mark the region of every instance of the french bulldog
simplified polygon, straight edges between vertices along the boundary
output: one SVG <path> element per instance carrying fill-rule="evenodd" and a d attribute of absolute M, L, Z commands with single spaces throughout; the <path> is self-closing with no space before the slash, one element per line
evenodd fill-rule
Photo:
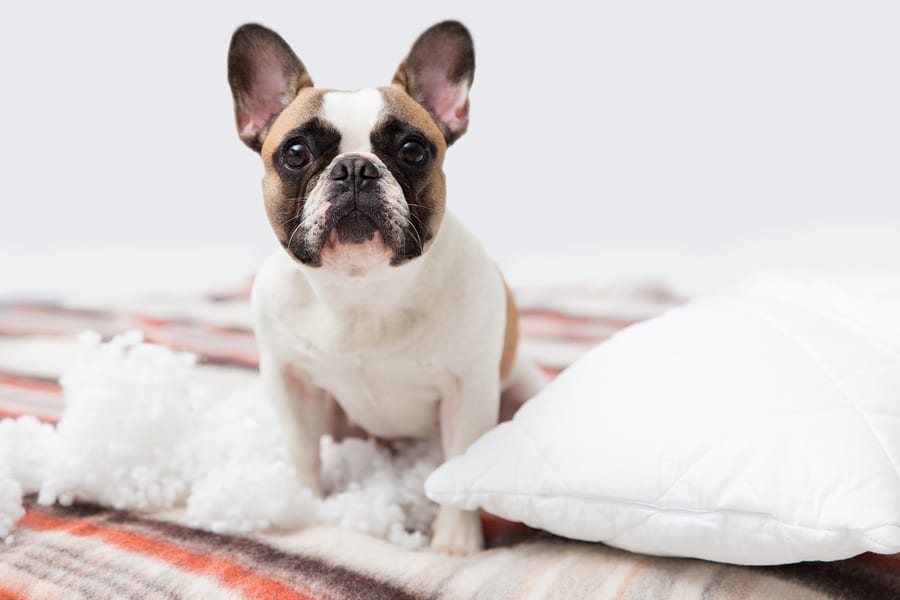
<path fill-rule="evenodd" d="M 264 165 L 263 198 L 269 222 L 281 247 L 261 267 L 252 286 L 251 298 L 264 392 L 274 407 L 301 482 L 319 495 L 319 439 L 326 433 L 338 439 L 361 431 L 380 438 L 427 438 L 439 435 L 445 458 L 455 457 L 498 422 L 500 411 L 509 414 L 540 387 L 543 379 L 535 366 L 518 352 L 517 309 L 508 287 L 478 240 L 445 209 L 446 184 L 442 166 L 447 148 L 466 132 L 469 121 L 469 92 L 474 76 L 474 48 L 467 28 L 451 20 L 430 27 L 417 39 L 388 86 L 351 92 L 316 88 L 303 63 L 279 35 L 257 24 L 244 24 L 233 33 L 228 56 L 228 71 L 239 138 L 261 156 Z M 471 554 L 484 546 L 478 512 L 440 507 L 433 526 L 431 548 L 451 554 Z"/>

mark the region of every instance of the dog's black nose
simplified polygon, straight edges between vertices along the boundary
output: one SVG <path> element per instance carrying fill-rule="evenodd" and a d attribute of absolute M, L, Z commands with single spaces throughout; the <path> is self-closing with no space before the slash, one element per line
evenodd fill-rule
<path fill-rule="evenodd" d="M 339 159 L 330 172 L 330 178 L 337 181 L 351 180 L 358 185 L 367 180 L 379 179 L 380 173 L 376 165 L 364 157 L 352 155 Z"/>

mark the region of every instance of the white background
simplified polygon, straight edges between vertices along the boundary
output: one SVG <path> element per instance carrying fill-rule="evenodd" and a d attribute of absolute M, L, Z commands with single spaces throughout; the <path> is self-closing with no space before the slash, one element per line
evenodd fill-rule
<path fill-rule="evenodd" d="M 386 84 L 418 33 L 441 18 L 459 18 L 475 37 L 477 65 L 469 131 L 448 154 L 449 205 L 481 238 L 515 284 L 663 279 L 686 290 L 706 289 L 760 267 L 779 265 L 875 269 L 900 268 L 900 5 L 895 2 L 788 2 L 716 2 L 518 3 L 456 2 L 451 4 L 415 2 L 24 3 L 0 8 L 0 116 L 0 295 L 199 289 L 241 281 L 276 245 L 261 208 L 261 161 L 236 138 L 224 59 L 232 30 L 247 20 L 274 27 L 291 43 L 319 86 L 349 89 Z"/>

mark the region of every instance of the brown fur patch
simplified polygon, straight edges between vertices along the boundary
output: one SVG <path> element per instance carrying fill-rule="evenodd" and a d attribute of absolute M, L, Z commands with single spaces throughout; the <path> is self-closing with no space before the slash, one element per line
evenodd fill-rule
<path fill-rule="evenodd" d="M 278 240 L 284 244 L 296 223 L 287 221 L 293 216 L 296 199 L 287 196 L 283 188 L 283 181 L 278 175 L 273 160 L 273 156 L 288 134 L 300 125 L 318 116 L 321 109 L 323 95 L 329 90 L 317 88 L 302 88 L 294 99 L 279 115 L 272 124 L 262 144 L 261 155 L 264 165 L 263 192 L 266 214 Z"/>
<path fill-rule="evenodd" d="M 500 364 L 500 371 L 501 381 L 505 381 L 509 378 L 515 359 L 519 336 L 518 311 L 513 295 L 506 281 L 503 280 L 506 296 L 506 326 L 504 340 L 503 352 Z"/>
<path fill-rule="evenodd" d="M 427 210 L 432 211 L 430 226 L 431 231 L 435 232 L 439 230 L 446 204 L 446 186 L 443 168 L 443 162 L 447 147 L 443 134 L 431 115 L 421 104 L 408 95 L 404 88 L 399 85 L 394 84 L 380 89 L 385 103 L 385 114 L 390 114 L 418 129 L 435 145 L 436 151 L 433 164 L 429 178 L 425 186 L 431 199 L 431 203 L 427 206 Z M 434 239 L 433 237 L 423 245 L 423 253 L 427 251 Z"/>
<path fill-rule="evenodd" d="M 438 146 L 438 163 L 442 164 L 447 145 L 443 138 L 441 130 L 428 110 L 411 97 L 399 83 L 379 88 L 382 93 L 388 112 L 409 123 L 421 131 Z"/>
<path fill-rule="evenodd" d="M 284 140 L 286 134 L 301 124 L 318 116 L 322 106 L 322 98 L 324 94 L 333 90 L 308 87 L 300 90 L 296 96 L 284 109 L 273 122 L 263 143 L 262 150 L 262 155 L 267 171 L 272 168 L 271 158 L 274 151 Z"/>

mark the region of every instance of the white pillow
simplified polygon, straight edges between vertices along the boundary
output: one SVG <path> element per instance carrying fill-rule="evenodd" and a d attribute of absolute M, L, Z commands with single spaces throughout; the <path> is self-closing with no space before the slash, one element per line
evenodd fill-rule
<path fill-rule="evenodd" d="M 529 403 L 510 421 L 487 433 L 464 454 L 442 465 L 426 482 L 426 494 L 435 501 L 467 509 L 477 508 L 567 537 L 602 542 L 633 551 L 755 565 L 846 558 L 866 551 L 900 553 L 900 286 L 898 282 L 845 283 L 797 276 L 764 280 L 739 292 L 698 301 L 626 330 L 590 352 Z"/>

